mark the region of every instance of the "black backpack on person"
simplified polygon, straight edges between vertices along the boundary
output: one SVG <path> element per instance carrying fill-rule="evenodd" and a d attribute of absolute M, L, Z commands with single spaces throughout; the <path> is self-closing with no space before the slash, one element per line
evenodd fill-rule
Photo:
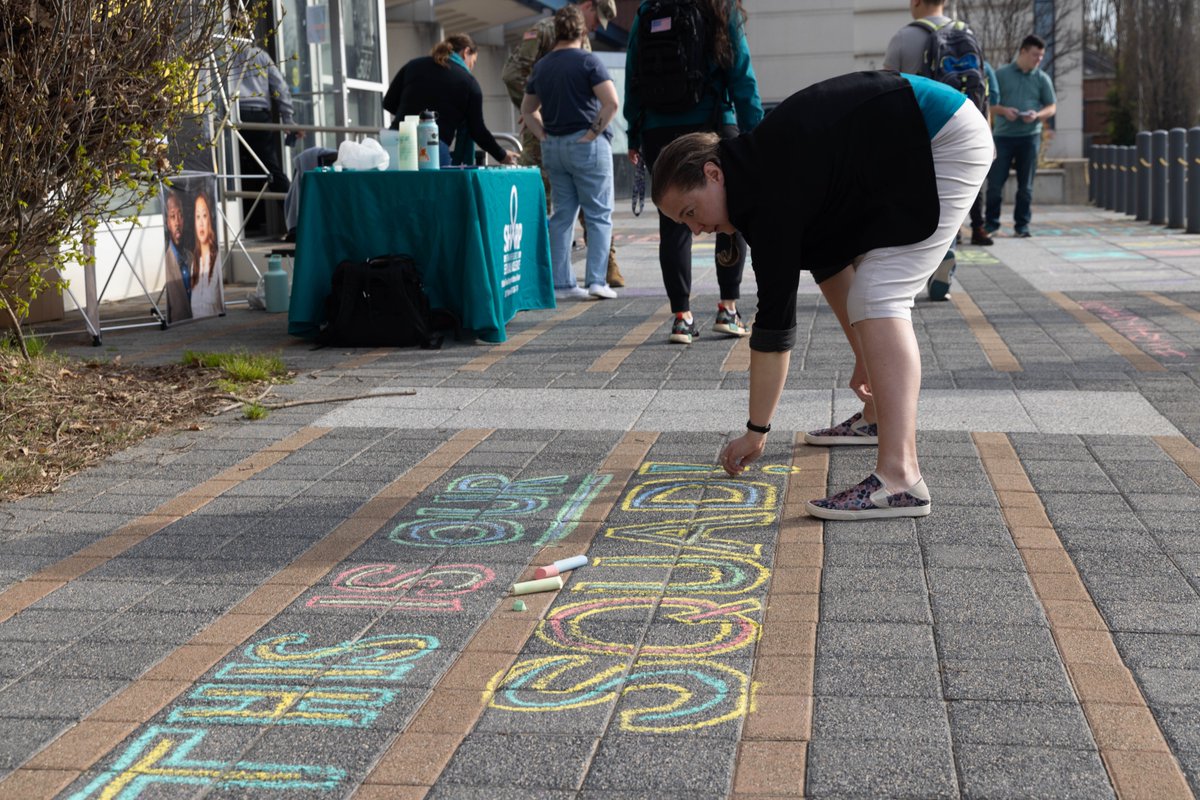
<path fill-rule="evenodd" d="M 963 22 L 954 20 L 938 25 L 926 19 L 918 19 L 909 24 L 928 30 L 930 34 L 924 54 L 924 65 L 927 76 L 951 86 L 968 97 L 979 110 L 986 114 L 988 106 L 988 90 L 982 49 L 970 28 Z"/>
<path fill-rule="evenodd" d="M 640 7 L 634 86 L 646 110 L 666 114 L 684 113 L 694 108 L 709 88 L 709 60 L 710 24 L 700 3 L 695 0 L 646 0 Z"/>
<path fill-rule="evenodd" d="M 439 349 L 443 338 L 434 334 L 433 317 L 429 301 L 422 288 L 421 277 L 415 261 L 409 255 L 387 255 L 360 262 L 345 260 L 336 266 L 332 279 L 332 290 L 326 300 L 326 324 L 317 335 L 317 345 L 419 347 L 423 349 Z"/>

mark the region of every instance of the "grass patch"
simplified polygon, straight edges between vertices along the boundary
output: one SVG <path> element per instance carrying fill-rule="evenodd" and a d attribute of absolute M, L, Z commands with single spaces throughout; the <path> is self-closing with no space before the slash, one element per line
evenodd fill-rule
<path fill-rule="evenodd" d="M 224 353 L 203 353 L 189 350 L 184 352 L 183 361 L 184 365 L 201 367 L 219 370 L 229 381 L 242 384 L 269 381 L 274 382 L 287 376 L 287 371 L 282 361 L 278 356 L 237 351 Z"/>
<path fill-rule="evenodd" d="M 243 415 L 246 420 L 260 420 L 266 418 L 269 413 L 267 408 L 258 403 L 250 403 L 243 406 Z"/>

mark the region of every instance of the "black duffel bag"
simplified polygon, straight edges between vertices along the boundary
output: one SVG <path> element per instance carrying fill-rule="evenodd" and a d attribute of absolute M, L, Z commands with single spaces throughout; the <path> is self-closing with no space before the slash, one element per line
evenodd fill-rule
<path fill-rule="evenodd" d="M 423 349 L 439 349 L 442 343 L 442 336 L 435 333 L 429 300 L 423 290 L 420 273 L 414 260 L 409 255 L 387 255 L 360 262 L 346 260 L 338 264 L 333 273 L 331 294 L 326 299 L 326 323 L 316 337 L 317 345 L 419 347 Z"/>

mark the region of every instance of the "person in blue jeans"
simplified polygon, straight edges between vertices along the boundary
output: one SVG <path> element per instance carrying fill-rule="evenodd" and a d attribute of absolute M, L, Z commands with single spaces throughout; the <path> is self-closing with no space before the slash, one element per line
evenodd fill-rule
<path fill-rule="evenodd" d="M 554 284 L 558 298 L 584 298 L 612 299 L 618 297 L 606 280 L 612 232 L 613 187 L 612 134 L 608 127 L 618 110 L 618 98 L 613 80 L 598 57 L 582 48 L 589 31 L 579 7 L 571 3 L 555 13 L 555 48 L 537 62 L 529 78 L 521 110 L 525 124 L 541 143 L 543 164 L 551 185 L 553 208 L 549 228 Z M 574 221 L 581 208 L 587 233 L 587 247 L 585 289 L 577 285 L 570 258 Z"/>
<path fill-rule="evenodd" d="M 1045 41 L 1035 35 L 1029 35 L 1023 40 L 1016 58 L 996 71 L 997 82 L 1002 103 L 991 107 L 995 121 L 994 136 L 996 157 L 987 179 L 985 230 L 989 233 L 999 230 L 1003 187 L 1014 164 L 1017 178 L 1014 212 L 1014 235 L 1019 238 L 1029 237 L 1033 183 L 1037 165 L 1043 123 L 1056 114 L 1056 97 L 1050 77 L 1038 67 L 1045 53 Z"/>

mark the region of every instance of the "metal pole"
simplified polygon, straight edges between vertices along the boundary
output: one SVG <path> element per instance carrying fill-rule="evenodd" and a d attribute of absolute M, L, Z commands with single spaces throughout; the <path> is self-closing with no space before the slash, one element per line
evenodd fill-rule
<path fill-rule="evenodd" d="M 1137 170 L 1137 159 L 1135 146 L 1127 146 L 1123 148 L 1127 171 L 1125 176 L 1126 182 L 1125 204 L 1124 213 L 1131 216 L 1136 215 L 1136 198 L 1137 186 L 1136 182 Z"/>
<path fill-rule="evenodd" d="M 1097 206 L 1106 209 L 1111 207 L 1109 178 L 1110 170 L 1111 147 L 1107 145 L 1102 145 L 1097 148 L 1098 152 L 1098 161 Z"/>
<path fill-rule="evenodd" d="M 1187 133 L 1187 158 L 1188 162 L 1187 195 L 1187 223 L 1186 232 L 1191 233 L 1200 233 L 1200 127 L 1193 127 Z"/>
<path fill-rule="evenodd" d="M 1166 130 L 1157 130 L 1152 133 L 1151 146 L 1151 186 L 1150 209 L 1150 223 L 1156 225 L 1162 225 L 1166 223 L 1167 188 L 1167 167 L 1168 135 Z"/>
<path fill-rule="evenodd" d="M 1119 147 L 1114 145 L 1108 145 L 1108 183 L 1107 208 L 1114 211 L 1119 209 L 1118 200 L 1119 170 Z"/>
<path fill-rule="evenodd" d="M 1090 149 L 1088 163 L 1088 199 L 1089 203 L 1098 205 L 1097 192 L 1097 180 L 1098 168 L 1097 161 L 1099 150 L 1099 145 L 1092 145 Z"/>
<path fill-rule="evenodd" d="M 1183 228 L 1185 224 L 1185 171 L 1187 163 L 1185 157 L 1186 130 L 1182 128 L 1174 128 L 1169 131 L 1168 138 L 1168 228 Z"/>
<path fill-rule="evenodd" d="M 1148 221 L 1150 213 L 1151 149 L 1151 135 L 1147 130 L 1136 133 L 1137 178 L 1136 219 L 1140 221 Z"/>
<path fill-rule="evenodd" d="M 1115 185 L 1113 210 L 1119 213 L 1124 213 L 1126 197 L 1125 192 L 1125 181 L 1127 170 L 1125 159 L 1124 148 L 1120 146 L 1114 146 L 1113 150 L 1114 160 Z"/>

